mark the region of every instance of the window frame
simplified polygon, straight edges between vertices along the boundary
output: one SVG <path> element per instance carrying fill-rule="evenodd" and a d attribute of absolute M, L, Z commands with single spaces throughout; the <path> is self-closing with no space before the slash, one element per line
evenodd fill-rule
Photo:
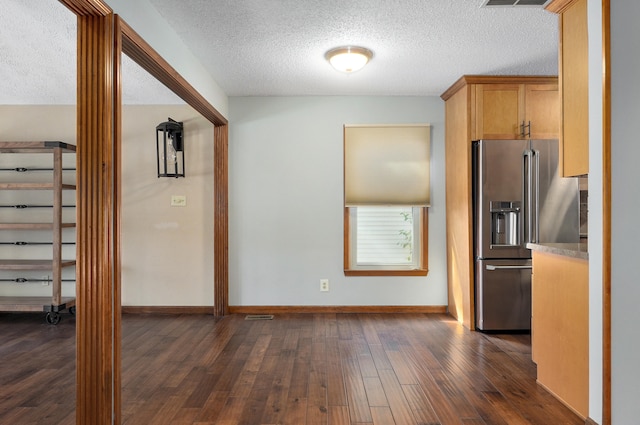
<path fill-rule="evenodd" d="M 421 251 L 419 261 L 419 267 L 415 269 L 368 269 L 360 267 L 357 269 L 351 269 L 351 242 L 350 209 L 355 207 L 348 207 L 344 206 L 344 272 L 345 276 L 426 276 L 428 272 L 428 207 L 416 207 L 420 209 L 420 228 L 419 243 Z"/>

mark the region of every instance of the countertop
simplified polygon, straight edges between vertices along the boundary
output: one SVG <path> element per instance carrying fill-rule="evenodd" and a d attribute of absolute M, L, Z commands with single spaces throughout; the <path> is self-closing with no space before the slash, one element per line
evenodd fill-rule
<path fill-rule="evenodd" d="M 528 243 L 526 247 L 535 251 L 543 252 L 581 259 L 588 260 L 588 246 L 586 240 L 585 242 L 575 243 Z"/>

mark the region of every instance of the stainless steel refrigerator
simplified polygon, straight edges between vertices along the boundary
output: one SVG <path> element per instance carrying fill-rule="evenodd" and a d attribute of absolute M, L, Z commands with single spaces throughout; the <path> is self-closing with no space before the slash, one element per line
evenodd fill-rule
<path fill-rule="evenodd" d="M 577 178 L 561 178 L 558 171 L 558 140 L 480 140 L 473 143 L 473 196 L 476 329 L 484 331 L 496 331 L 531 330 L 531 252 L 526 247 L 526 243 L 579 242 L 579 190 Z"/>

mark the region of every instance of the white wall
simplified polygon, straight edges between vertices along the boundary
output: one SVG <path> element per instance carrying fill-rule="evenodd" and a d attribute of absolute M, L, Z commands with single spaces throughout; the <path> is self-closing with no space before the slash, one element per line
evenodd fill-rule
<path fill-rule="evenodd" d="M 122 195 L 122 306 L 213 306 L 213 125 L 187 105 L 154 106 L 125 106 L 123 110 Z M 168 117 L 184 122 L 185 134 L 185 178 L 158 178 L 155 156 L 155 127 L 160 123 L 166 121 Z M 171 195 L 186 195 L 186 207 L 170 207 Z"/>
<path fill-rule="evenodd" d="M 638 131 L 638 119 L 640 115 L 640 86 L 637 79 L 640 74 L 640 55 L 638 49 L 640 30 L 637 19 L 640 14 L 640 1 L 611 1 L 611 73 L 612 130 L 611 134 L 612 190 L 612 230 L 611 234 L 612 256 L 612 424 L 626 424 L 637 423 L 640 416 L 640 386 L 640 363 L 638 357 L 640 342 L 638 327 L 640 291 L 640 284 L 638 280 L 638 242 L 640 238 L 640 227 L 637 222 L 640 209 L 640 193 L 637 186 L 640 179 Z"/>
<path fill-rule="evenodd" d="M 446 273 L 444 167 L 444 102 L 438 97 L 314 97 L 230 97 L 229 188 L 229 213 L 230 305 L 447 305 Z M 429 275 L 425 277 L 344 277 L 343 269 L 343 124 L 430 123 L 432 127 L 432 167 L 431 171 L 432 205 L 429 211 Z M 319 292 L 319 281 L 322 277 L 330 279 L 330 292 Z"/>

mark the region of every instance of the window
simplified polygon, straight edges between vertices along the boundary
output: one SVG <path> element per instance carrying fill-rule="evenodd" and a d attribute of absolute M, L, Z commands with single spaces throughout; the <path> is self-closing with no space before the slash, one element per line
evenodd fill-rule
<path fill-rule="evenodd" d="M 420 236 L 420 220 L 421 208 L 389 206 L 390 207 L 360 207 L 350 208 L 350 240 L 352 240 L 350 257 L 352 261 L 350 269 L 362 269 L 393 270 L 397 269 L 416 270 L 421 266 L 420 255 L 421 251 Z"/>
<path fill-rule="evenodd" d="M 427 208 L 419 207 L 382 207 L 345 207 L 345 275 L 349 276 L 360 275 L 427 275 L 428 246 L 427 241 L 428 229 L 427 222 Z"/>
<path fill-rule="evenodd" d="M 344 150 L 345 154 L 345 209 L 344 220 L 345 226 L 344 267 L 346 275 L 427 275 L 427 208 L 429 204 L 429 137 L 430 127 L 426 125 L 405 125 L 401 126 L 345 126 Z"/>

